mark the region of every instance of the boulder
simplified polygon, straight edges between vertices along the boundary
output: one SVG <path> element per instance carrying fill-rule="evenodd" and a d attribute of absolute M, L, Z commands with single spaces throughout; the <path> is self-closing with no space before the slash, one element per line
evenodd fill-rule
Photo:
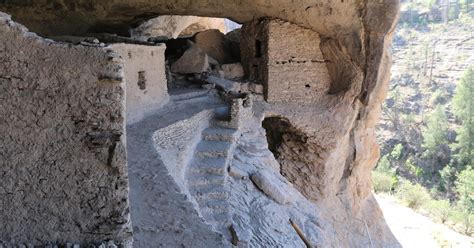
<path fill-rule="evenodd" d="M 209 60 L 207 54 L 198 47 L 197 46 L 193 46 L 186 50 L 185 52 L 171 67 L 171 71 L 174 73 L 201 73 L 206 71 L 209 67 Z"/>
<path fill-rule="evenodd" d="M 291 192 L 288 185 L 280 179 L 274 175 L 267 171 L 259 171 L 251 175 L 251 179 L 259 189 L 263 191 L 266 195 L 275 201 L 280 204 L 286 204 L 292 202 L 292 196 L 293 192 Z"/>
<path fill-rule="evenodd" d="M 230 64 L 223 64 L 222 67 L 221 65 L 224 76 L 224 78 L 232 80 L 233 79 L 240 78 L 244 77 L 244 71 L 243 67 L 241 63 L 232 63 Z"/>
<path fill-rule="evenodd" d="M 225 29 L 225 20 L 222 18 L 216 18 L 193 16 L 167 15 L 163 15 L 144 22 L 137 27 L 130 30 L 131 37 L 136 40 L 146 41 L 150 39 L 157 41 L 162 40 L 176 39 L 179 37 L 191 37 L 198 32 L 209 29 L 216 29 L 224 31 Z"/>
<path fill-rule="evenodd" d="M 226 43 L 226 47 L 229 49 L 231 54 L 236 61 L 241 61 L 240 53 L 241 33 L 241 29 L 239 28 L 225 34 Z"/>
<path fill-rule="evenodd" d="M 230 53 L 226 47 L 225 42 L 225 37 L 223 33 L 216 29 L 211 29 L 199 33 L 193 38 L 197 46 L 210 56 L 217 60 L 221 64 L 229 63 L 234 61 Z"/>

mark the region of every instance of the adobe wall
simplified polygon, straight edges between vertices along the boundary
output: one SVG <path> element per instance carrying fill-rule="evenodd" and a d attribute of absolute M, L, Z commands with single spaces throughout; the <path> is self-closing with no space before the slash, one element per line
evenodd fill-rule
<path fill-rule="evenodd" d="M 124 68 L 126 83 L 126 110 L 127 114 L 126 119 L 127 124 L 131 124 L 141 120 L 145 116 L 149 113 L 159 109 L 165 105 L 169 100 L 167 85 L 167 81 L 165 73 L 165 61 L 164 54 L 166 47 L 165 45 L 154 46 L 150 46 L 127 44 L 115 44 L 110 47 L 122 57 Z"/>
<path fill-rule="evenodd" d="M 245 66 L 246 73 L 253 80 L 259 81 L 264 85 L 265 97 L 268 102 L 297 102 L 308 103 L 320 101 L 321 97 L 327 94 L 331 85 L 331 79 L 322 53 L 320 47 L 320 38 L 318 33 L 309 29 L 277 19 L 273 20 L 266 19 L 245 24 L 242 33 L 243 38 L 242 49 L 242 53 L 243 61 L 249 59 Z"/>
<path fill-rule="evenodd" d="M 83 245 L 88 243 L 112 239 L 125 246 L 130 242 L 132 233 L 130 224 L 125 146 L 123 70 L 118 62 L 118 56 L 107 48 L 66 45 L 43 39 L 27 31 L 24 27 L 11 21 L 8 16 L 0 12 L 0 132 L 2 136 L 0 143 L 0 245 L 26 243 L 34 245 L 44 245 L 53 242 L 60 244 L 72 242 Z"/>

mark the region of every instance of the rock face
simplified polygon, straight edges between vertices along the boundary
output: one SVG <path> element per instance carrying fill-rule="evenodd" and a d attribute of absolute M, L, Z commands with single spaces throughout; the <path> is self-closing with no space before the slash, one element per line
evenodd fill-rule
<path fill-rule="evenodd" d="M 193 16 L 181 16 L 166 15 L 151 19 L 150 19 L 131 31 L 131 36 L 136 39 L 144 41 L 148 40 L 150 38 L 155 38 L 159 37 L 163 39 L 175 39 L 179 37 L 190 37 L 199 32 L 209 29 L 216 29 L 225 32 L 225 26 L 224 19 L 220 18 L 212 18 Z"/>
<path fill-rule="evenodd" d="M 200 32 L 193 38 L 197 47 L 201 48 L 204 52 L 222 64 L 233 62 L 233 60 L 230 55 L 230 49 L 226 47 L 226 42 L 224 34 L 219 31 L 219 30 L 213 29 Z"/>
<path fill-rule="evenodd" d="M 208 55 L 197 46 L 193 46 L 184 52 L 185 53 L 172 65 L 171 70 L 172 72 L 185 74 L 188 73 L 201 73 L 207 70 L 209 66 L 209 62 Z"/>
<path fill-rule="evenodd" d="M 268 83 L 263 87 L 267 102 L 257 94 L 233 101 L 230 116 L 209 121 L 209 125 L 235 128 L 241 134 L 234 151 L 232 143 L 214 155 L 232 157 L 230 164 L 250 175 L 262 170 L 269 170 L 297 190 L 294 203 L 279 204 L 263 194 L 248 180 L 229 177 L 220 163 L 219 177 L 210 176 L 205 185 L 218 184 L 222 192 L 188 192 L 184 181 L 180 196 L 167 169 L 161 158 L 162 154 L 148 154 L 155 174 L 133 173 L 135 182 L 140 182 L 144 176 L 150 183 L 133 190 L 150 190 L 154 201 L 146 203 L 141 216 L 150 217 L 137 219 L 134 237 L 148 239 L 143 244 L 160 243 L 154 237 L 182 240 L 183 245 L 192 243 L 194 229 L 208 235 L 210 244 L 225 244 L 233 238 L 226 230 L 232 223 L 234 236 L 239 236 L 239 228 L 250 232 L 235 239 L 262 246 L 303 246 L 302 242 L 286 220 L 290 218 L 301 227 L 311 242 L 323 247 L 368 247 L 367 231 L 378 247 L 397 247 L 371 194 L 370 170 L 374 167 L 379 155 L 374 133 L 387 88 L 390 64 L 389 48 L 392 30 L 398 14 L 398 1 L 333 1 L 319 4 L 309 0 L 296 1 L 209 1 L 146 1 L 104 0 L 99 2 L 81 1 L 39 0 L 0 2 L 0 10 L 12 14 L 14 19 L 43 35 L 83 34 L 93 32 L 125 33 L 145 18 L 163 14 L 224 17 L 256 27 L 269 22 L 269 40 L 253 46 L 262 48 L 263 54 L 274 54 L 276 59 L 265 65 L 279 66 L 280 56 L 286 61 L 305 56 L 305 50 L 318 55 L 317 60 L 324 71 L 310 72 L 306 78 L 304 69 L 296 82 L 309 81 L 310 88 L 322 89 L 315 94 L 305 95 L 299 90 L 283 89 L 264 78 L 257 78 L 254 84 Z M 131 238 L 128 203 L 124 116 L 123 67 L 106 48 L 62 45 L 36 37 L 3 16 L 0 23 L 0 59 L 5 66 L 0 68 L 0 98 L 7 103 L 0 111 L 9 119 L 0 125 L 3 138 L 1 154 L 7 162 L 0 170 L 7 180 L 0 182 L 3 190 L 1 218 L 0 240 L 10 243 L 34 241 L 43 244 L 56 240 L 72 240 L 86 243 L 112 239 L 127 245 Z M 156 122 L 149 118 L 130 127 L 150 131 L 133 138 L 137 148 L 143 142 L 148 146 L 154 131 L 164 123 L 172 124 L 176 119 L 170 115 L 169 119 Z M 303 27 L 313 39 L 314 44 L 304 35 L 292 37 L 283 32 L 281 44 L 272 44 L 271 24 L 278 30 L 300 33 Z M 298 50 L 298 57 L 277 49 L 283 43 Z M 208 106 L 192 102 L 175 113 L 185 114 L 194 107 Z M 162 226 L 157 220 L 149 224 L 149 218 L 168 217 Z M 166 113 L 174 113 L 175 107 L 165 106 Z M 363 219 L 368 225 L 366 230 L 356 219 Z M 259 75 L 277 75 L 269 69 Z M 186 130 L 200 137 L 200 130 Z M 205 206 L 197 201 L 206 196 Z M 182 215 L 175 217 L 173 210 L 179 210 Z M 281 20 L 270 22 L 262 16 Z M 200 239 L 198 245 L 203 248 L 205 240 Z M 213 229 L 204 230 L 205 222 Z M 251 62 L 243 56 L 242 63 Z"/>

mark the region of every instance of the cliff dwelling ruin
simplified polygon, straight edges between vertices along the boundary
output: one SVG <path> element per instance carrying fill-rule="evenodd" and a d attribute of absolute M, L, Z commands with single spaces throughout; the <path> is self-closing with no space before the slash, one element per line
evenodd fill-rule
<path fill-rule="evenodd" d="M 293 1 L 77 1 L 0 1 L 0 128 L 3 140 L 0 144 L 0 247 L 371 247 L 398 247 L 372 195 L 369 173 L 378 159 L 378 148 L 373 134 L 386 89 L 390 57 L 387 49 L 398 11 L 398 1 L 339 1 L 335 2 Z"/>

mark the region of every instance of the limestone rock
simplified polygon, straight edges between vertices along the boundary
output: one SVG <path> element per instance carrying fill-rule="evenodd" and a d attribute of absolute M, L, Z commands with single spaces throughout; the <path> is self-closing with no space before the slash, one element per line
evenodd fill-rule
<path fill-rule="evenodd" d="M 234 246 L 243 247 L 247 247 L 251 241 L 252 235 L 251 231 L 247 229 L 243 229 L 242 227 L 233 224 L 233 225 L 230 226 L 229 230 L 231 233 L 232 237 L 232 241 L 231 241 Z"/>
<path fill-rule="evenodd" d="M 240 169 L 235 166 L 230 166 L 229 169 L 229 175 L 235 178 L 240 179 L 244 179 L 248 177 L 248 173 Z"/>
<path fill-rule="evenodd" d="M 241 29 L 239 28 L 225 34 L 226 41 L 226 45 L 229 49 L 231 53 L 231 54 L 237 61 L 241 61 L 240 47 L 241 39 Z"/>
<path fill-rule="evenodd" d="M 244 71 L 241 63 L 233 63 L 229 64 L 224 64 L 221 66 L 224 74 L 224 78 L 228 79 L 232 80 L 230 79 L 242 78 L 244 75 Z"/>
<path fill-rule="evenodd" d="M 228 50 L 225 45 L 225 38 L 224 34 L 219 31 L 220 30 L 213 29 L 207 30 L 199 33 L 193 38 L 197 46 L 210 56 L 217 60 L 221 64 L 232 62 L 233 60 Z"/>
<path fill-rule="evenodd" d="M 225 31 L 225 24 L 223 18 L 215 18 L 192 16 L 168 15 L 163 15 L 146 21 L 136 28 L 131 30 L 131 37 L 139 40 L 146 41 L 150 38 L 155 38 L 160 37 L 160 39 L 175 39 L 179 37 L 190 37 L 198 32 L 209 29 L 217 29 L 221 31 Z"/>
<path fill-rule="evenodd" d="M 249 90 L 254 93 L 257 94 L 263 94 L 263 85 L 261 84 L 260 84 L 253 83 L 249 84 Z"/>
<path fill-rule="evenodd" d="M 174 73 L 200 73 L 204 72 L 208 69 L 209 65 L 209 60 L 207 54 L 203 52 L 198 46 L 193 46 L 187 50 L 171 67 L 171 71 Z"/>
<path fill-rule="evenodd" d="M 292 202 L 292 194 L 294 193 L 288 190 L 287 185 L 279 179 L 270 173 L 266 171 L 259 171 L 251 175 L 251 179 L 259 189 L 260 189 L 269 197 L 277 202 L 281 204 L 286 204 Z"/>

